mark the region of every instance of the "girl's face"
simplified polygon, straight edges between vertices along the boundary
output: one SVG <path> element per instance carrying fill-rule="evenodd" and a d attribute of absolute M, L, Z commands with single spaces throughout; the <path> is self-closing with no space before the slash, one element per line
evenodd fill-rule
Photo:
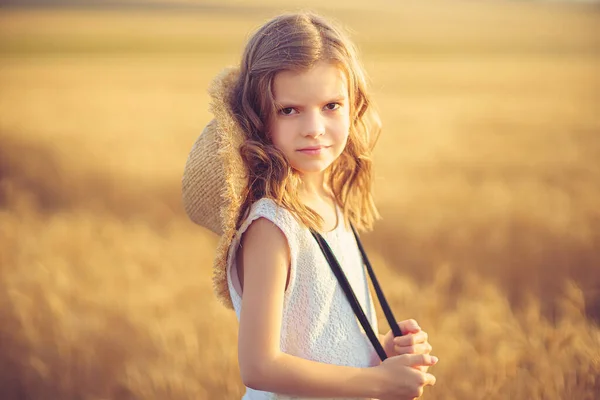
<path fill-rule="evenodd" d="M 313 68 L 301 72 L 293 71 L 284 71 L 277 74 L 273 82 L 273 93 L 277 111 L 270 124 L 270 133 L 273 144 L 285 154 L 294 169 L 298 171 L 302 176 L 322 174 L 342 153 L 346 145 L 349 133 L 350 123 L 347 79 L 342 70 L 333 64 L 319 61 Z"/>

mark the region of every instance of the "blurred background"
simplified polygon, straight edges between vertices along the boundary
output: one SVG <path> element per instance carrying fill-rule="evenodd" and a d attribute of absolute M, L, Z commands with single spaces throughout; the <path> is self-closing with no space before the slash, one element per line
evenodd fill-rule
<path fill-rule="evenodd" d="M 0 1 L 0 399 L 16 399 L 239 399 L 243 392 L 237 361 L 237 323 L 234 313 L 219 305 L 211 290 L 211 267 L 217 238 L 187 220 L 180 203 L 180 180 L 189 149 L 209 119 L 207 86 L 224 66 L 237 64 L 248 35 L 269 18 L 283 11 L 313 9 L 343 24 L 358 45 L 385 128 L 376 151 L 376 200 L 384 219 L 364 238 L 370 255 L 398 319 L 415 318 L 428 333 L 440 363 L 431 370 L 439 382 L 423 396 L 427 399 L 598 399 L 600 388 L 600 11 L 599 2 L 485 1 L 271 1 L 28 1 Z M 386 322 L 380 312 L 380 327 L 385 334 Z"/>

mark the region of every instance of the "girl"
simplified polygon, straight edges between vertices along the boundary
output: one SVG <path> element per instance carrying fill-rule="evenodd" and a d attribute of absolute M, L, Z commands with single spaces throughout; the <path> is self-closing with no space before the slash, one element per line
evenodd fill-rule
<path fill-rule="evenodd" d="M 244 399 L 349 398 L 412 399 L 421 395 L 424 386 L 435 384 L 435 378 L 426 370 L 438 360 L 429 354 L 431 350 L 426 334 L 412 319 L 398 323 L 403 335 L 395 338 L 392 331 L 378 338 L 388 358 L 381 363 L 365 332 L 358 323 L 352 308 L 312 232 L 321 234 L 330 247 L 375 332 L 377 323 L 361 256 L 351 227 L 370 230 L 377 214 L 371 195 L 371 153 L 379 128 L 366 88 L 365 78 L 352 45 L 340 31 L 322 18 L 310 13 L 277 16 L 260 28 L 248 43 L 239 68 L 228 69 L 215 80 L 210 89 L 214 119 L 197 140 L 188 159 L 183 180 L 183 194 L 186 211 L 193 221 L 222 235 L 213 272 L 217 296 L 235 310 L 239 323 L 238 359 L 242 379 L 247 389 Z"/>

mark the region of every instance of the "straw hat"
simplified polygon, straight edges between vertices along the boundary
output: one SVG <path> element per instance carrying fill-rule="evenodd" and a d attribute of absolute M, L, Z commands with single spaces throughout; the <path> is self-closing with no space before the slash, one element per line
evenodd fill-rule
<path fill-rule="evenodd" d="M 241 194 L 246 184 L 246 169 L 238 150 L 244 139 L 244 133 L 235 120 L 228 104 L 228 99 L 239 76 L 239 70 L 235 68 L 227 68 L 215 78 L 209 88 L 209 94 L 211 98 L 210 110 L 215 117 L 206 127 L 195 142 L 188 157 L 183 174 L 182 185 L 183 204 L 187 214 L 193 222 L 210 230 L 220 236 L 219 242 L 213 267 L 213 283 L 215 292 L 219 300 L 228 308 L 233 308 L 227 282 L 226 270 L 228 249 L 236 232 L 236 223 L 241 201 Z"/>

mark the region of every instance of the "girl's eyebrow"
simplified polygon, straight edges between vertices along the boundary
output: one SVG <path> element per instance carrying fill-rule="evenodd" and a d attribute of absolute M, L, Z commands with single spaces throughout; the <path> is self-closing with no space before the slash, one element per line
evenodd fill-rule
<path fill-rule="evenodd" d="M 347 96 L 343 95 L 338 95 L 338 96 L 331 98 L 327 103 L 341 102 L 346 100 L 347 98 Z"/>
<path fill-rule="evenodd" d="M 275 104 L 278 106 L 283 107 L 299 107 L 302 106 L 298 104 L 294 101 L 289 101 L 285 100 L 281 101 L 275 100 Z M 336 95 L 331 97 L 323 103 L 326 104 L 340 102 L 347 100 L 347 96 L 345 95 Z"/>

